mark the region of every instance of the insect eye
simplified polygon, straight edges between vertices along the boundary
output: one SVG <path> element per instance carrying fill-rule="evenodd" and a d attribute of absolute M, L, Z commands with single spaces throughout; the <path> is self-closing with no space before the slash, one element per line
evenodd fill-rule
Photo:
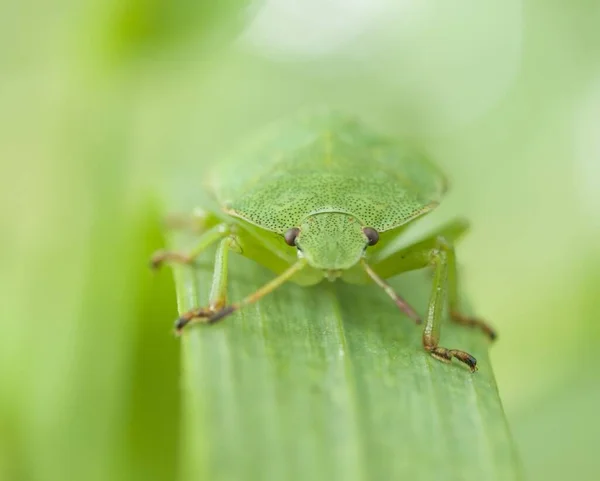
<path fill-rule="evenodd" d="M 368 240 L 368 245 L 371 246 L 376 245 L 379 239 L 379 235 L 378 233 L 375 229 L 368 227 L 364 227 L 363 231 Z"/>
<path fill-rule="evenodd" d="M 284 234 L 284 238 L 286 243 L 291 246 L 295 246 L 295 241 L 300 232 L 300 229 L 295 227 L 290 229 Z"/>

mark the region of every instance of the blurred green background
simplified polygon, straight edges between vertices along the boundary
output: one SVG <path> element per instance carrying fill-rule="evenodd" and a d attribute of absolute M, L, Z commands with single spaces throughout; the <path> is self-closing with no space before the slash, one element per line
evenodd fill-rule
<path fill-rule="evenodd" d="M 148 255 L 163 243 L 158 215 L 192 203 L 202 170 L 252 127 L 305 106 L 326 103 L 362 116 L 382 131 L 420 142 L 439 160 L 451 177 L 453 191 L 430 222 L 460 214 L 472 219 L 474 229 L 459 247 L 465 289 L 477 310 L 497 327 L 500 337 L 491 354 L 503 402 L 528 479 L 598 479 L 600 305 L 597 301 L 600 270 L 600 5 L 597 1 L 497 1 L 287 0 L 243 1 L 87 0 L 0 2 L 0 226 L 2 333 L 0 340 L 0 480 L 84 479 L 174 479 L 177 475 L 179 444 L 179 350 L 169 333 L 177 309 L 170 275 L 152 276 L 146 269 Z"/>

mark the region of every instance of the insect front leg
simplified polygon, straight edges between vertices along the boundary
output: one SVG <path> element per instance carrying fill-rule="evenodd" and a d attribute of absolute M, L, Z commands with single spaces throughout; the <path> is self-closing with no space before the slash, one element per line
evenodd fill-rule
<path fill-rule="evenodd" d="M 441 326 L 445 304 L 445 295 L 449 290 L 449 258 L 448 249 L 443 240 L 439 239 L 440 248 L 430 251 L 431 260 L 434 265 L 434 272 L 432 290 L 428 307 L 423 334 L 423 346 L 434 358 L 446 362 L 450 362 L 453 357 L 466 364 L 470 368 L 472 372 L 476 370 L 477 361 L 473 356 L 466 352 L 461 350 L 447 348 L 439 346 Z"/>
<path fill-rule="evenodd" d="M 241 251 L 234 237 L 230 235 L 220 241 L 215 256 L 214 269 L 208 307 L 195 308 L 182 314 L 176 322 L 175 327 L 177 333 L 180 333 L 183 327 L 193 322 L 209 322 L 209 319 L 225 307 L 227 300 L 228 268 L 229 252 L 232 250 L 239 253 Z"/>
<path fill-rule="evenodd" d="M 469 226 L 467 221 L 463 219 L 456 219 L 443 226 L 424 239 L 414 244 L 408 246 L 383 258 L 375 256 L 370 262 L 373 269 L 383 278 L 389 278 L 404 272 L 424 268 L 432 265 L 432 254 L 440 250 L 446 252 L 448 267 L 448 280 L 447 284 L 448 294 L 448 304 L 451 320 L 456 323 L 479 328 L 493 341 L 497 336 L 495 330 L 482 320 L 462 314 L 458 285 L 458 277 L 454 245 L 455 241 L 463 236 L 467 231 Z"/>
<path fill-rule="evenodd" d="M 492 340 L 496 337 L 495 331 L 481 320 L 463 315 L 460 310 L 456 258 L 453 241 L 466 231 L 467 225 L 464 221 L 458 220 L 443 227 L 429 237 L 396 252 L 382 259 L 374 258 L 371 263 L 372 269 L 382 277 L 392 277 L 403 272 L 429 267 L 434 267 L 432 291 L 427 312 L 423 337 L 423 346 L 437 359 L 448 362 L 454 357 L 468 365 L 471 370 L 476 370 L 476 361 L 474 357 L 463 351 L 439 346 L 441 324 L 447 300 L 451 320 L 460 324 L 478 327 Z"/>
<path fill-rule="evenodd" d="M 299 271 L 305 267 L 307 261 L 303 258 L 300 258 L 277 277 L 264 285 L 257 290 L 240 301 L 226 305 L 215 311 L 210 308 L 201 308 L 192 310 L 182 314 L 175 324 L 176 332 L 180 333 L 183 328 L 191 322 L 200 322 L 212 324 L 241 309 L 248 305 L 253 304 L 282 285 L 291 278 Z M 222 279 L 213 279 L 213 287 L 211 293 L 211 297 L 220 303 L 223 298 L 218 295 L 223 292 L 226 287 L 226 283 Z M 226 269 L 226 261 L 223 265 L 223 269 Z M 215 297 L 212 296 L 215 292 Z"/>

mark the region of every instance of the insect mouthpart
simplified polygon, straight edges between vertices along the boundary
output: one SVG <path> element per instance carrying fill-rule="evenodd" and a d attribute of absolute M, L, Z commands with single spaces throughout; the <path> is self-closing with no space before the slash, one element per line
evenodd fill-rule
<path fill-rule="evenodd" d="M 335 281 L 338 278 L 342 275 L 343 270 L 339 269 L 335 270 L 325 270 L 324 272 L 324 276 L 331 282 Z"/>

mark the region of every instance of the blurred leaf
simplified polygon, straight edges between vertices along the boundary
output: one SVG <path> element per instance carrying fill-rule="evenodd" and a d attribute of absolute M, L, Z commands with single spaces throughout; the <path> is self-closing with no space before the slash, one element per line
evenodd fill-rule
<path fill-rule="evenodd" d="M 511 424 L 514 428 L 515 438 L 523 456 L 523 468 L 529 480 L 557 481 L 567 479 L 577 472 L 577 481 L 592 481 L 598 479 L 600 464 L 598 460 L 598 433 L 600 429 L 600 420 L 597 414 L 600 401 L 600 379 L 597 368 L 597 357 L 593 364 L 580 365 L 580 374 L 560 384 L 533 401 L 525 408 L 511 416 Z"/>
<path fill-rule="evenodd" d="M 132 301 L 135 305 L 135 311 L 128 321 L 134 324 L 134 334 L 131 347 L 133 353 L 130 364 L 130 381 L 122 394 L 127 422 L 122 428 L 126 435 L 125 449 L 122 454 L 123 472 L 127 473 L 126 480 L 157 480 L 174 479 L 178 471 L 180 428 L 179 424 L 180 414 L 179 363 L 177 355 L 179 349 L 176 343 L 165 343 L 167 329 L 164 323 L 164 318 L 173 314 L 174 289 L 166 276 L 154 277 L 145 269 L 147 259 L 162 241 L 155 208 L 148 208 L 140 211 L 132 230 L 137 236 L 137 251 L 135 271 L 140 274 L 131 290 L 136 294 Z"/>
<path fill-rule="evenodd" d="M 407 479 L 519 480 L 519 469 L 488 358 L 486 340 L 481 333 L 449 324 L 445 329 L 442 345 L 467 349 L 479 359 L 480 370 L 474 375 L 457 363 L 448 366 L 433 359 L 421 349 L 420 330 L 396 311 L 395 307 L 379 288 L 325 283 L 308 289 L 288 284 L 250 308 L 213 327 L 193 326 L 183 335 L 185 391 L 184 408 L 184 479 L 238 480 Z M 175 270 L 180 310 L 206 304 L 210 281 L 210 256 L 204 256 L 196 270 L 180 267 Z M 247 259 L 232 255 L 230 297 L 236 300 L 271 278 L 272 274 Z M 424 273 L 412 273 L 395 280 L 394 286 L 423 311 L 431 288 Z"/>
<path fill-rule="evenodd" d="M 111 47 L 120 54 L 139 53 L 147 49 L 159 49 L 168 45 L 193 38 L 200 43 L 205 42 L 212 36 L 216 36 L 212 40 L 219 39 L 224 40 L 243 25 L 245 19 L 243 7 L 249 4 L 248 0 L 233 0 L 221 1 L 201 0 L 197 1 L 187 0 L 127 0 L 112 3 L 112 13 L 109 17 L 110 26 L 108 30 Z"/>

